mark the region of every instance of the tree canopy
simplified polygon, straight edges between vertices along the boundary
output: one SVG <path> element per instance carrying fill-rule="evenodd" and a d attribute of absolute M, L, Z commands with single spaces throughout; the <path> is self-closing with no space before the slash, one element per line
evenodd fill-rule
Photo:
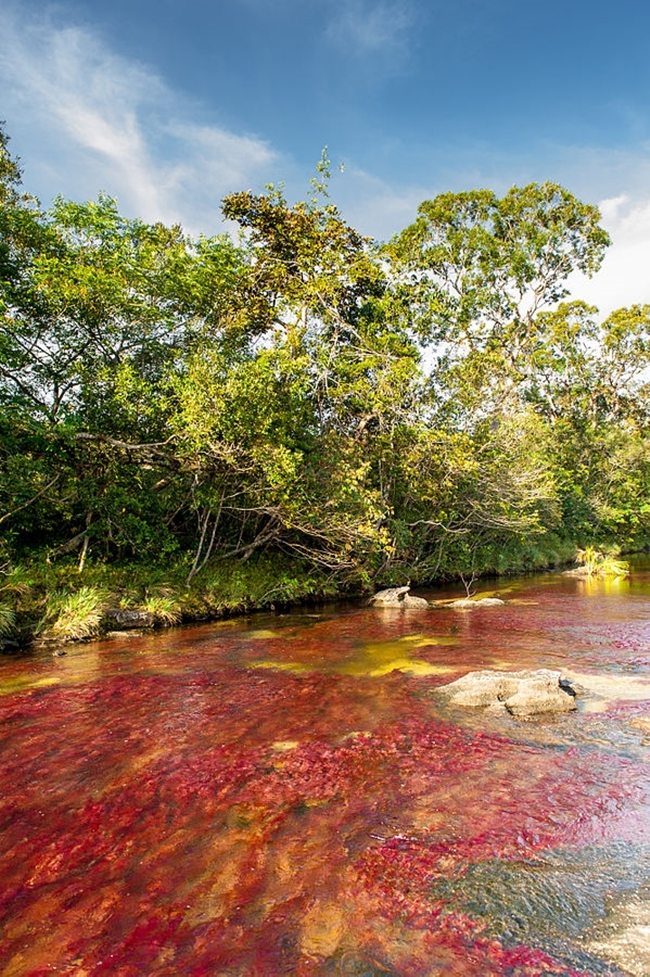
<path fill-rule="evenodd" d="M 311 200 L 291 205 L 278 190 L 234 192 L 223 201 L 223 215 L 242 229 L 238 240 L 223 234 L 192 239 L 179 228 L 124 218 L 110 196 L 82 204 L 58 199 L 47 212 L 22 190 L 20 170 L 0 129 L 0 523 L 6 560 L 37 552 L 52 562 L 76 554 L 99 561 L 174 559 L 185 567 L 188 586 L 207 564 L 271 551 L 308 561 L 332 573 L 342 586 L 436 577 L 556 559 L 567 541 L 640 545 L 648 539 L 648 383 L 650 307 L 632 306 L 599 321 L 597 311 L 566 292 L 571 272 L 597 273 L 609 240 L 596 209 L 552 182 L 513 188 L 500 199 L 490 190 L 445 193 L 420 205 L 415 222 L 382 246 L 355 231 L 326 197 L 321 179 Z"/>

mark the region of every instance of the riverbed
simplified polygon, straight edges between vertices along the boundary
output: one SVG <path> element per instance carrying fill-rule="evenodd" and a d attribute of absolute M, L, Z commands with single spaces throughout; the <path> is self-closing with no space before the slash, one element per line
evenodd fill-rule
<path fill-rule="evenodd" d="M 503 598 L 505 605 L 460 610 L 445 606 L 409 610 L 349 605 L 283 614 L 266 614 L 146 635 L 68 646 L 61 658 L 46 652 L 0 658 L 0 974 L 5 975 L 140 975 L 428 977 L 650 975 L 650 572 L 636 569 L 630 578 L 598 581 L 547 574 L 481 586 L 481 594 Z M 473 669 L 559 668 L 579 692 L 576 712 L 526 720 L 446 707 L 434 690 Z M 452 593 L 417 591 L 434 601 Z"/>

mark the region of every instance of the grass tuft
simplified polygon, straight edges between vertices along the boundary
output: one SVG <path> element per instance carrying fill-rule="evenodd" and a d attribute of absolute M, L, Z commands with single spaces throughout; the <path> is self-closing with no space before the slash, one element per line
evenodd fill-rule
<path fill-rule="evenodd" d="M 578 550 L 576 556 L 576 563 L 585 567 L 586 571 L 589 576 L 625 576 L 629 574 L 629 564 L 625 561 L 619 560 L 611 555 L 604 554 L 591 545 L 582 550 Z"/>
<path fill-rule="evenodd" d="M 90 586 L 84 586 L 72 593 L 53 595 L 47 602 L 45 617 L 42 622 L 43 628 L 43 636 L 58 638 L 68 641 L 73 641 L 95 636 L 100 633 L 103 612 L 111 600 L 111 593 L 101 588 Z"/>
<path fill-rule="evenodd" d="M 171 626 L 180 623 L 182 616 L 182 611 L 178 603 L 177 599 L 170 595 L 165 596 L 160 595 L 147 597 L 142 604 L 142 608 L 153 615 L 156 623 L 165 626 Z"/>
<path fill-rule="evenodd" d="M 15 623 L 15 614 L 12 608 L 3 603 L 0 603 L 0 637 L 4 637 L 8 635 L 13 631 Z"/>

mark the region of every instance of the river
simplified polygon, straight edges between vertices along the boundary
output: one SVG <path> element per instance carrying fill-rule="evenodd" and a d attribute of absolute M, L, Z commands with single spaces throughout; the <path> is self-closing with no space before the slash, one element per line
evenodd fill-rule
<path fill-rule="evenodd" d="M 498 608 L 386 610 L 354 605 L 253 617 L 69 647 L 62 658 L 44 652 L 0 658 L 0 973 L 6 977 L 69 975 L 257 977 L 355 975 L 359 977 L 527 977 L 650 974 L 650 572 L 637 569 L 628 580 L 590 581 L 550 574 L 486 584 L 507 602 Z M 576 712 L 526 721 L 445 707 L 432 690 L 476 668 L 518 669 L 556 667 L 582 688 Z"/>

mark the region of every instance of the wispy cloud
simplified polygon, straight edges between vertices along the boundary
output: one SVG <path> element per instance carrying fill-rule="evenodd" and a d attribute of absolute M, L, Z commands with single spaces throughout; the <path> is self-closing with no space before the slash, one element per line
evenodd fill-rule
<path fill-rule="evenodd" d="M 332 181 L 332 194 L 346 221 L 363 233 L 381 241 L 387 240 L 415 220 L 419 203 L 431 195 L 424 186 L 390 183 L 350 162 L 346 162 L 343 174 L 334 173 Z"/>
<path fill-rule="evenodd" d="M 51 158 L 64 183 L 54 189 L 77 199 L 94 195 L 101 187 L 119 198 L 122 209 L 150 220 L 180 221 L 195 230 L 212 231 L 220 220 L 219 201 L 226 192 L 271 178 L 278 155 L 263 139 L 195 121 L 201 114 L 201 108 L 174 92 L 152 70 L 114 54 L 97 36 L 84 28 L 26 21 L 16 11 L 0 16 L 0 83 L 3 89 L 3 113 L 7 118 L 9 131 L 25 156 L 35 147 L 35 159 Z M 47 170 L 44 164 L 40 176 L 47 184 Z"/>
<path fill-rule="evenodd" d="M 42 194 L 45 204 L 56 191 L 76 200 L 93 198 L 101 188 L 118 197 L 122 212 L 150 220 L 179 221 L 191 232 L 213 233 L 221 229 L 220 199 L 227 192 L 284 178 L 300 197 L 308 184 L 309 173 L 255 134 L 231 131 L 213 123 L 206 106 L 176 92 L 151 68 L 118 55 L 92 30 L 53 18 L 36 21 L 18 7 L 3 6 L 0 16 L 0 116 L 6 118 L 13 149 L 24 157 L 26 189 Z M 347 220 L 363 232 L 385 239 L 414 220 L 418 202 L 445 190 L 487 186 L 503 193 L 511 184 L 553 178 L 587 201 L 601 201 L 603 222 L 614 240 L 601 271 L 592 281 L 576 275 L 570 282 L 573 294 L 599 306 L 603 315 L 619 306 L 650 301 L 650 145 L 639 144 L 631 149 L 546 144 L 511 153 L 498 146 L 469 145 L 439 145 L 426 150 L 427 169 L 419 165 L 419 177 L 412 177 L 414 154 L 408 145 L 391 177 L 383 157 L 384 179 L 348 160 L 345 174 L 333 177 L 332 194 Z M 398 62 L 414 40 L 414 5 L 408 0 L 325 0 L 323 7 L 330 19 L 327 35 L 341 50 L 382 63 Z M 333 155 L 345 154 L 345 146 L 335 146 Z"/>
<path fill-rule="evenodd" d="M 406 0 L 346 0 L 335 3 L 332 18 L 327 28 L 326 35 L 329 40 L 338 45 L 359 54 L 375 55 L 379 53 L 402 56 L 407 53 L 410 30 L 414 22 L 414 14 L 412 4 Z"/>

